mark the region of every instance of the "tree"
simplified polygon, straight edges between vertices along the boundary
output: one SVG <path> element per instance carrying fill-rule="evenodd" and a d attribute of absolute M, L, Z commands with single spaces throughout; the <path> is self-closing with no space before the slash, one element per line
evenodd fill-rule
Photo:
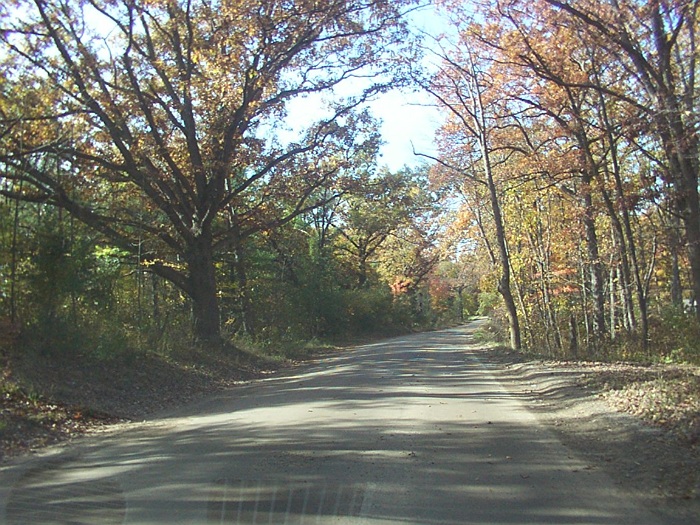
<path fill-rule="evenodd" d="M 700 297 L 700 197 L 698 193 L 698 172 L 700 168 L 700 137 L 697 124 L 696 74 L 698 57 L 696 39 L 698 2 L 694 0 L 655 0 L 644 3 L 609 0 L 605 2 L 570 2 L 558 0 L 544 0 L 552 9 L 565 13 L 584 27 L 594 41 L 615 56 L 631 74 L 628 83 L 617 86 L 597 86 L 598 91 L 635 105 L 646 117 L 663 149 L 666 165 L 664 176 L 675 191 L 675 197 L 685 225 L 694 298 Z M 696 309 L 696 314 L 700 321 L 700 309 Z"/>
<path fill-rule="evenodd" d="M 413 171 L 406 168 L 395 173 L 391 173 L 385 169 L 376 176 L 367 181 L 364 190 L 348 195 L 339 211 L 336 227 L 344 242 L 340 243 L 341 250 L 348 255 L 357 279 L 357 287 L 361 288 L 368 283 L 370 261 L 391 235 L 412 222 L 416 215 L 427 212 L 430 206 L 428 194 L 426 190 L 427 179 L 419 170 Z"/>
<path fill-rule="evenodd" d="M 511 268 L 501 201 L 500 190 L 497 186 L 494 166 L 509 156 L 496 140 L 495 135 L 500 127 L 501 112 L 493 88 L 493 80 L 488 71 L 488 64 L 471 48 L 468 28 L 461 28 L 459 47 L 450 53 L 443 51 L 439 53 L 442 65 L 437 73 L 429 80 L 423 83 L 423 88 L 434 96 L 440 105 L 448 112 L 449 120 L 442 130 L 444 137 L 443 158 L 438 160 L 439 165 L 485 190 L 490 213 L 495 231 L 495 262 L 499 266 L 498 290 L 504 302 L 508 319 L 511 347 L 518 350 L 521 346 L 521 333 L 516 304 L 511 287 Z"/>
<path fill-rule="evenodd" d="M 444 1 L 458 29 L 452 32 L 453 46 L 445 44 L 450 38 L 435 40 L 443 69 L 426 84 L 451 118 L 437 136 L 441 149 L 435 177 L 464 199 L 462 214 L 500 274 L 484 278 L 481 285 L 494 286 L 501 277 L 502 253 L 482 146 L 486 142 L 502 222 L 514 296 L 528 344 L 545 345 L 552 352 L 566 352 L 565 331 L 570 333 L 569 351 L 579 350 L 579 327 L 584 327 L 586 346 L 607 352 L 612 348 L 650 348 L 647 343 L 660 332 L 655 316 L 680 315 L 654 299 L 669 295 L 677 306 L 681 301 L 684 280 L 697 290 L 693 257 L 699 242 L 692 240 L 700 222 L 696 215 L 698 155 L 696 14 L 698 3 L 690 0 L 641 2 L 622 1 L 506 0 L 492 3 Z M 485 110 L 487 126 L 478 127 L 478 110 Z M 470 89 L 467 79 L 477 77 L 481 90 Z M 687 259 L 677 252 L 683 244 L 689 249 Z M 679 235 L 679 220 L 683 221 L 685 235 Z M 614 340 L 603 346 L 600 341 L 607 336 Z M 692 271 L 683 272 L 686 261 Z"/>
<path fill-rule="evenodd" d="M 510 96 L 521 104 L 525 110 L 546 121 L 561 134 L 560 139 L 566 140 L 570 148 L 566 153 L 567 162 L 559 163 L 558 172 L 548 173 L 551 178 L 559 180 L 557 187 L 575 201 L 580 209 L 580 221 L 583 226 L 587 260 L 587 287 L 590 291 L 592 305 L 591 320 L 593 334 L 598 340 L 605 335 L 605 285 L 596 220 L 599 211 L 595 204 L 594 193 L 602 162 L 595 149 L 602 139 L 593 115 L 597 96 L 594 90 L 580 87 L 591 74 L 591 68 L 599 65 L 586 54 L 586 45 L 578 40 L 574 32 L 564 24 L 553 25 L 548 21 L 533 20 L 515 4 L 502 9 L 500 20 L 509 22 L 513 29 L 504 28 L 498 39 L 488 44 L 499 51 L 499 58 L 510 75 L 534 75 L 536 79 L 530 85 L 536 89 L 511 91 Z M 532 128 L 524 132 L 531 134 L 530 143 L 538 143 Z M 529 155 L 537 156 L 539 147 L 535 145 Z"/>
<path fill-rule="evenodd" d="M 588 254 L 588 286 L 593 307 L 592 324 L 598 339 L 603 334 L 605 297 L 604 267 L 599 247 L 600 241 L 595 218 L 607 212 L 614 231 L 615 260 L 620 269 L 619 277 L 614 279 L 615 267 L 609 269 L 611 286 L 620 281 L 625 327 L 632 330 L 640 329 L 642 340 L 646 345 L 648 330 L 648 312 L 643 265 L 632 225 L 632 209 L 644 197 L 638 189 L 649 183 L 648 166 L 659 162 L 649 145 L 658 143 L 648 125 L 649 105 L 643 96 L 630 95 L 629 87 L 638 81 L 634 68 L 581 20 L 563 9 L 552 8 L 549 2 L 498 2 L 487 17 L 491 23 L 480 35 L 480 41 L 490 46 L 508 81 L 508 95 L 534 110 L 535 118 L 549 123 L 551 127 L 561 129 L 564 135 L 556 139 L 550 134 L 549 140 L 565 140 L 577 154 L 564 169 L 571 173 L 577 172 L 578 185 L 556 183 L 561 189 L 580 201 L 584 211 L 582 217 Z M 650 11 L 641 10 L 630 16 L 629 29 L 636 24 L 642 34 Z M 544 141 L 530 140 L 535 144 L 531 156 L 541 156 L 548 137 L 545 131 Z M 616 11 L 604 9 L 594 15 L 613 24 Z M 610 315 L 614 319 L 615 310 L 614 297 L 611 294 Z M 648 40 L 639 46 L 643 54 L 651 46 Z M 633 289 L 636 293 L 638 317 L 631 298 Z M 679 47 L 677 61 L 687 62 Z M 639 183 L 630 185 L 629 178 L 634 173 Z M 610 332 L 614 335 L 615 326 L 611 323 Z"/>
<path fill-rule="evenodd" d="M 0 162 L 5 165 L 3 193 L 14 198 L 50 203 L 63 209 L 96 230 L 118 248 L 139 255 L 152 271 L 179 287 L 192 300 L 195 336 L 201 340 L 219 340 L 220 318 L 215 262 L 217 253 L 237 245 L 257 231 L 277 227 L 323 202 L 317 189 L 350 185 L 356 160 L 371 157 L 379 137 L 368 115 L 358 110 L 362 103 L 395 82 L 390 50 L 397 53 L 404 36 L 401 14 L 410 1 L 354 0 L 267 2 L 184 0 L 130 1 L 19 0 L 2 9 L 1 55 L 6 70 L 0 91 Z M 363 79 L 363 89 L 357 95 L 335 100 L 326 116 L 301 132 L 296 140 L 284 141 L 273 130 L 283 124 L 288 102 L 299 96 L 328 93 L 352 78 Z"/>

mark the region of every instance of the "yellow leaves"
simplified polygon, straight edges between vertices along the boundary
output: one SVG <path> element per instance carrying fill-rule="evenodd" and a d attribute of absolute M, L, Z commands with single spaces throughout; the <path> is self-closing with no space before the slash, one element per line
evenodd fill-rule
<path fill-rule="evenodd" d="M 396 297 L 403 295 L 409 292 L 413 284 L 413 279 L 402 276 L 398 276 L 391 282 L 390 287 L 392 294 Z"/>
<path fill-rule="evenodd" d="M 185 271 L 187 268 L 186 264 L 182 263 L 177 263 L 160 258 L 153 258 L 142 261 L 141 264 L 144 268 L 149 268 L 154 266 L 158 266 L 162 267 L 169 268 L 179 271 Z"/>

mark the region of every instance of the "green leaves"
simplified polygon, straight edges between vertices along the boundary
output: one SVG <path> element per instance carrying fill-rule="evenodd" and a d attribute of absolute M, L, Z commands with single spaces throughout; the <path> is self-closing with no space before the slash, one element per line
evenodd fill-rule
<path fill-rule="evenodd" d="M 113 245 L 151 263 L 149 269 L 178 286 L 195 300 L 195 315 L 218 320 L 211 269 L 198 264 L 259 231 L 274 229 L 324 202 L 312 198 L 324 188 L 343 193 L 353 181 L 352 170 L 366 169 L 375 157 L 378 144 L 376 125 L 359 106 L 391 81 L 393 65 L 380 60 L 388 46 L 398 46 L 404 33 L 399 11 L 411 2 L 281 1 L 172 2 L 168 0 L 72 2 L 22 2 L 27 17 L 4 19 L 6 30 L 0 37 L 0 57 L 22 76 L 5 75 L 0 101 L 0 162 L 12 167 L 2 177 L 27 184 L 27 196 L 7 191 L 14 196 L 50 202 L 92 227 Z M 335 97 L 334 89 L 354 78 L 362 78 L 364 86 L 356 96 L 336 98 L 330 114 L 317 123 L 310 122 L 297 140 L 282 145 L 272 130 L 282 122 L 288 102 L 311 92 Z M 208 282 L 209 298 L 194 293 L 192 282 Z M 68 164 L 62 171 L 50 167 Z M 207 328 L 218 332 L 212 320 Z"/>

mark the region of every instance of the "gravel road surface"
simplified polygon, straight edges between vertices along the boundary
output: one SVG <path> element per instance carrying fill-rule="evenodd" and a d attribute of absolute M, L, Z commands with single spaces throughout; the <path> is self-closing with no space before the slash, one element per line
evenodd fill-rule
<path fill-rule="evenodd" d="M 479 353 L 473 336 L 478 320 L 465 327 L 386 340 L 223 393 L 114 434 L 95 438 L 36 457 L 8 464 L 0 469 L 0 522 L 10 524 L 212 524 L 280 524 L 455 525 L 510 524 L 662 525 L 671 523 L 625 493 L 604 472 L 592 468 L 539 421 L 516 392 L 503 388 Z"/>

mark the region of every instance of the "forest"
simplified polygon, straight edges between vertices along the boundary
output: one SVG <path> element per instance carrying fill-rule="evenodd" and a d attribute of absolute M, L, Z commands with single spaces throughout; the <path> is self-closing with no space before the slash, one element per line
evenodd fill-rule
<path fill-rule="evenodd" d="M 491 316 L 493 335 L 512 348 L 558 358 L 621 359 L 651 362 L 700 362 L 700 232 L 697 14 L 698 0 L 446 0 L 427 2 L 408 0 L 11 0 L 0 7 L 0 343 L 57 356 L 93 355 L 106 358 L 132 352 L 168 353 L 190 347 L 260 347 L 393 334 L 457 324 L 474 315 Z M 436 152 L 418 152 L 398 171 L 382 165 L 380 124 L 367 105 L 381 94 L 400 89 L 425 93 L 445 119 L 435 135 Z M 289 108 L 302 100 L 323 101 L 320 117 L 301 123 Z M 445 23 L 439 35 L 416 31 L 410 20 L 429 11 Z"/>

